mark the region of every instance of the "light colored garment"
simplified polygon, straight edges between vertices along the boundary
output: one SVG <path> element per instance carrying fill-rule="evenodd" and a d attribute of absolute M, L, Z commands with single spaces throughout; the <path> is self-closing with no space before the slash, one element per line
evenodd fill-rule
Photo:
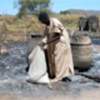
<path fill-rule="evenodd" d="M 50 82 L 49 79 L 48 75 L 47 70 L 46 62 L 44 52 L 40 46 L 36 46 L 31 53 L 28 58 L 29 60 L 30 68 L 29 66 L 28 79 L 27 80 L 32 82 L 39 83 L 49 83 Z"/>
<path fill-rule="evenodd" d="M 48 26 L 46 26 L 44 34 L 44 38 L 43 38 L 42 42 L 45 42 L 46 44 L 47 41 L 52 39 L 56 34 L 57 33 L 61 33 L 61 35 L 60 39 L 47 45 L 48 56 L 49 60 L 50 72 L 51 76 L 55 76 L 58 80 L 60 80 L 65 77 L 70 76 L 68 75 L 74 74 L 73 62 L 71 49 L 70 44 L 70 42 L 69 37 L 67 32 L 61 23 L 61 22 L 54 18 L 51 18 L 50 21 L 50 25 Z"/>

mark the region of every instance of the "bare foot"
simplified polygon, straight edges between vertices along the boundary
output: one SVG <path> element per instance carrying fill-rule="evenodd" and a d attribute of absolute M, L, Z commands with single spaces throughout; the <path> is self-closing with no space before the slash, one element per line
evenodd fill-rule
<path fill-rule="evenodd" d="M 58 82 L 58 79 L 56 77 L 55 79 L 51 79 L 50 82 L 50 83 L 54 83 Z"/>

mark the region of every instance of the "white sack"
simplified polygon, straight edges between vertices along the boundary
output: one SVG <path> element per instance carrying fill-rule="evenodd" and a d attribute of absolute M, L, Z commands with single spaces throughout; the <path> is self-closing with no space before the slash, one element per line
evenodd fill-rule
<path fill-rule="evenodd" d="M 29 61 L 30 65 L 28 74 L 29 76 L 28 75 L 28 80 L 32 81 L 30 82 L 44 83 L 49 83 L 49 79 L 48 76 L 46 63 L 45 56 L 44 52 L 40 46 L 36 46 L 33 50 L 29 56 Z"/>

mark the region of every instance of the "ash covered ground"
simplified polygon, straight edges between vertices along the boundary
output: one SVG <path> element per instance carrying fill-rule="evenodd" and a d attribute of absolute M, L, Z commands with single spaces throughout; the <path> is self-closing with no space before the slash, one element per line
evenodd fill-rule
<path fill-rule="evenodd" d="M 59 82 L 52 85 L 53 86 L 53 90 L 49 89 L 47 85 L 34 84 L 26 82 L 27 71 L 26 73 L 25 69 L 27 66 L 26 58 L 25 57 L 27 49 L 28 42 L 10 42 L 7 44 L 8 54 L 4 55 L 0 55 L 0 95 L 6 94 L 10 95 L 25 96 L 31 96 L 35 98 L 42 97 L 55 96 L 59 95 L 76 94 L 80 93 L 80 91 L 84 91 L 93 89 L 97 89 L 100 88 L 100 82 L 97 82 L 91 79 L 87 78 L 83 76 L 78 75 L 70 76 L 71 82 Z M 93 45 L 93 55 L 94 63 L 92 68 L 86 72 L 84 72 L 85 74 L 96 75 L 100 76 L 100 39 L 92 39 Z"/>

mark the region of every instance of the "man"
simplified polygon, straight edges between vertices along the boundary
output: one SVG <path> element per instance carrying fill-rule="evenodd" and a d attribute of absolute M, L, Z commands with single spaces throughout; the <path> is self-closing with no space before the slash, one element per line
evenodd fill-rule
<path fill-rule="evenodd" d="M 68 34 L 63 26 L 60 21 L 54 18 L 50 18 L 47 13 L 43 12 L 39 14 L 39 17 L 38 17 L 41 22 L 46 25 L 44 33 L 44 37 L 41 43 L 40 44 L 46 49 L 47 49 L 48 60 L 49 64 L 49 69 L 50 77 L 54 79 L 51 80 L 51 82 L 53 82 L 59 81 L 67 77 L 72 74 L 74 74 L 73 62 L 72 58 L 72 54 L 71 50 L 69 37 Z"/>

